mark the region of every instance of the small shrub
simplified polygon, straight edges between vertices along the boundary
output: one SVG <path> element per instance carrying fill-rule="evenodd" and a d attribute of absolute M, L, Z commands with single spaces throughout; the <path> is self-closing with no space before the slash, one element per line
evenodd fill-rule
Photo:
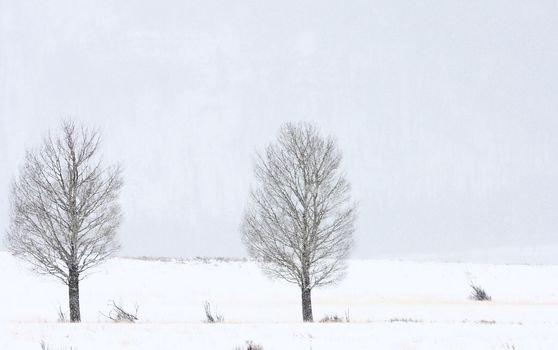
<path fill-rule="evenodd" d="M 418 323 L 422 322 L 421 320 L 409 318 L 393 318 L 388 320 L 390 321 L 389 322 L 396 322 L 413 323 Z"/>
<path fill-rule="evenodd" d="M 482 287 L 478 286 L 473 283 L 471 283 L 472 292 L 470 296 L 471 300 L 484 301 L 489 301 L 492 299 L 491 298 Z"/>
<path fill-rule="evenodd" d="M 336 314 L 332 314 L 330 315 L 326 315 L 318 322 L 323 323 L 340 323 L 344 322 L 343 318 L 342 318 Z"/>
<path fill-rule="evenodd" d="M 138 306 L 136 303 L 134 312 L 127 311 L 120 305 L 113 301 L 108 304 L 111 309 L 108 313 L 108 315 L 101 313 L 101 315 L 115 322 L 134 322 L 138 320 L 137 314 L 138 312 Z"/>
<path fill-rule="evenodd" d="M 233 349 L 235 350 L 264 350 L 263 346 L 252 341 L 246 341 L 246 345 L 244 346 L 238 346 Z"/>
<path fill-rule="evenodd" d="M 343 318 L 339 316 L 336 314 L 327 314 L 318 322 L 323 323 L 342 323 L 344 322 L 349 323 L 350 321 L 350 316 L 349 309 L 347 309 Z"/>
<path fill-rule="evenodd" d="M 60 348 L 56 349 L 51 347 L 45 340 L 41 340 L 40 342 L 41 350 L 64 350 L 67 348 Z M 72 347 L 71 347 L 67 350 L 77 350 L 76 348 Z"/>
<path fill-rule="evenodd" d="M 204 309 L 206 317 L 206 322 L 209 323 L 220 323 L 224 321 L 224 319 L 223 315 L 217 312 L 213 313 L 211 310 L 211 306 L 209 302 L 205 300 L 204 305 Z"/>

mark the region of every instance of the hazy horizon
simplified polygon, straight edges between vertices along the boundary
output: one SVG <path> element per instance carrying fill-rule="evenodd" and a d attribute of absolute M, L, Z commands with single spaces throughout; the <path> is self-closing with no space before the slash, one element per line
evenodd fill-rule
<path fill-rule="evenodd" d="M 344 156 L 343 167 L 352 186 L 353 198 L 360 202 L 353 257 L 403 256 L 493 249 L 497 247 L 558 246 L 558 115 L 558 4 L 552 1 L 474 1 L 470 2 L 356 1 L 263 2 L 191 1 L 130 2 L 94 1 L 0 1 L 0 232 L 8 226 L 8 188 L 22 163 L 26 149 L 38 146 L 47 131 L 57 129 L 61 119 L 69 117 L 101 131 L 105 164 L 122 163 L 125 184 L 120 198 L 125 218 L 119 233 L 122 256 L 246 256 L 238 231 L 249 188 L 254 184 L 252 156 L 275 138 L 282 122 L 311 121 L 326 135 L 334 135 Z"/>

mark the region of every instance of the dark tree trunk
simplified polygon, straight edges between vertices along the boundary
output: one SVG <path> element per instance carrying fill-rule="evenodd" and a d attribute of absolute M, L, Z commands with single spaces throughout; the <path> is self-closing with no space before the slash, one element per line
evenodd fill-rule
<path fill-rule="evenodd" d="M 311 299 L 311 289 L 306 288 L 302 288 L 302 309 L 303 321 L 306 322 L 313 322 L 312 304 Z"/>
<path fill-rule="evenodd" d="M 80 312 L 79 289 L 79 274 L 74 270 L 70 269 L 69 274 L 68 282 L 69 292 L 69 298 L 70 320 L 72 322 L 80 322 L 81 320 Z"/>

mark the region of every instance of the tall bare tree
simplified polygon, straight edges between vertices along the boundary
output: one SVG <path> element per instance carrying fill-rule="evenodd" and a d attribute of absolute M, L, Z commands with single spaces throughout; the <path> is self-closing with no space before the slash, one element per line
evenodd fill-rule
<path fill-rule="evenodd" d="M 72 121 L 62 122 L 62 132 L 58 137 L 46 136 L 40 149 L 27 151 L 24 165 L 20 170 L 19 176 L 12 184 L 10 201 L 11 205 L 11 220 L 7 235 L 7 246 L 12 253 L 30 263 L 36 272 L 54 276 L 68 286 L 69 298 L 70 320 L 75 323 L 81 321 L 79 294 L 79 283 L 89 270 L 106 259 L 119 248 L 115 235 L 121 221 L 121 211 L 116 199 L 123 183 L 119 166 L 103 168 L 99 156 L 99 145 L 100 141 L 98 132 L 82 127 L 76 127 Z"/>
<path fill-rule="evenodd" d="M 350 198 L 350 186 L 340 169 L 342 156 L 333 138 L 323 138 L 311 124 L 286 124 L 281 128 L 277 142 L 268 146 L 264 154 L 258 154 L 255 169 L 255 175 L 259 186 L 251 191 L 249 204 L 246 210 L 242 226 L 242 237 L 251 257 L 258 261 L 265 272 L 272 277 L 282 279 L 298 285 L 301 289 L 303 321 L 313 321 L 311 294 L 313 288 L 337 282 L 343 277 L 346 267 L 344 262 L 352 247 L 356 205 Z"/>

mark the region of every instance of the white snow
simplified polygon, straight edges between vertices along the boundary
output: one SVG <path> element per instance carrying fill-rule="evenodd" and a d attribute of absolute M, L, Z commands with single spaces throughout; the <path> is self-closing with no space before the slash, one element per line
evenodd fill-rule
<path fill-rule="evenodd" d="M 55 279 L 38 276 L 28 271 L 27 266 L 7 253 L 1 252 L 0 260 L 0 349 L 40 349 L 42 339 L 53 349 L 207 349 L 233 349 L 251 339 L 266 349 L 464 349 L 558 349 L 558 265 L 503 265 L 421 262 L 386 260 L 350 260 L 347 278 L 336 286 L 313 290 L 314 319 L 318 320 L 328 313 L 344 317 L 348 309 L 351 322 L 341 324 L 301 323 L 300 293 L 296 286 L 278 281 L 270 281 L 251 261 L 185 260 L 166 261 L 114 258 L 81 283 L 82 324 L 57 323 L 58 305 L 67 310 L 67 289 Z M 117 324 L 106 320 L 99 312 L 107 313 L 109 300 L 115 300 L 130 308 L 139 304 L 139 322 L 134 324 Z M 203 303 L 206 299 L 226 320 L 221 324 L 204 324 Z M 494 299 L 490 302 L 476 302 L 468 299 L 471 281 L 482 286 Z"/>

